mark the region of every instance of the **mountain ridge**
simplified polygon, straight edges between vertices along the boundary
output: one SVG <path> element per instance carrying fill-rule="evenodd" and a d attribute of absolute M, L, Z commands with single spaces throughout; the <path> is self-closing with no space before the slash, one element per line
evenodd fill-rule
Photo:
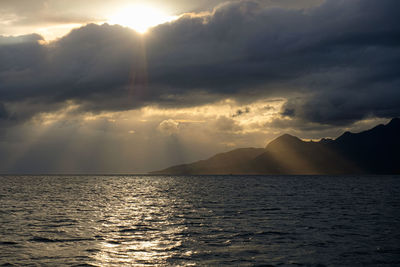
<path fill-rule="evenodd" d="M 357 133 L 346 132 L 335 139 L 327 139 L 323 138 L 319 141 L 304 141 L 294 135 L 284 134 L 269 142 L 265 148 L 241 148 L 226 152 L 217 154 L 208 159 L 186 164 L 177 165 L 158 171 L 150 172 L 154 174 L 187 175 L 214 174 L 218 175 L 239 174 L 247 175 L 251 174 L 292 175 L 302 175 L 313 174 L 317 175 L 332 174 L 336 175 L 347 174 L 400 174 L 400 138 L 400 118 L 395 118 L 385 125 L 378 125 L 368 130 Z"/>

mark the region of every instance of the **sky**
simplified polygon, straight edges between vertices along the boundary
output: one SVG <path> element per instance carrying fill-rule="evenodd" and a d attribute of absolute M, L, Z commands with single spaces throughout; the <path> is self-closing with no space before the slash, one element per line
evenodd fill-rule
<path fill-rule="evenodd" d="M 340 136 L 344 131 L 358 132 L 400 116 L 400 20 L 398 14 L 400 2 L 396 0 L 248 0 L 239 1 L 207 0 L 136 1 L 122 0 L 109 1 L 0 0 L 0 173 L 141 173 L 207 158 L 216 153 L 243 147 L 262 147 L 281 134 L 290 133 L 306 140 Z"/>

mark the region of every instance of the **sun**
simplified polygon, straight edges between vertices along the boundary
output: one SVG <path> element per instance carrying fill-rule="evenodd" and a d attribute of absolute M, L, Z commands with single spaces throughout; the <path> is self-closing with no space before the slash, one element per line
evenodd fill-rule
<path fill-rule="evenodd" d="M 111 24 L 118 24 L 124 26 L 129 27 L 140 33 L 144 33 L 148 31 L 149 28 L 171 21 L 177 18 L 176 16 L 172 16 L 168 15 L 161 10 L 150 6 L 137 5 L 125 7 L 120 10 L 111 16 L 107 21 Z"/>

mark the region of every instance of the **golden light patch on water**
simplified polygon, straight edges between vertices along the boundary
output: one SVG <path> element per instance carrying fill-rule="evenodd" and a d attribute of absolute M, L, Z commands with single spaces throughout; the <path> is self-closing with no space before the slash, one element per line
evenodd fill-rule
<path fill-rule="evenodd" d="M 392 233 L 397 233 L 399 217 L 397 211 L 400 203 L 399 180 L 396 176 L 373 177 L 369 176 L 324 177 L 318 176 L 239 176 L 168 177 L 122 176 L 13 176 L 1 177 L 1 190 L 4 217 L 3 228 L 8 231 L 1 245 L 2 262 L 20 266 L 215 266 L 241 266 L 286 265 L 291 262 L 314 265 L 340 265 L 353 266 L 362 261 L 375 263 L 378 258 L 384 265 L 391 266 L 398 257 L 398 237 Z M 322 233 L 329 246 L 320 242 Z M 359 252 L 360 241 L 366 253 Z M 338 219 L 343 227 L 337 226 Z M 334 214 L 337 220 L 330 220 Z M 382 210 L 383 203 L 388 207 Z"/>
<path fill-rule="evenodd" d="M 118 195 L 108 195 L 108 192 L 103 192 L 104 206 L 100 213 L 96 216 L 101 219 L 101 226 L 95 231 L 103 233 L 102 240 L 97 248 L 97 251 L 93 257 L 96 262 L 100 262 L 104 266 L 124 265 L 125 266 L 138 266 L 151 263 L 153 266 L 166 265 L 168 259 L 172 257 L 179 251 L 183 241 L 183 232 L 187 230 L 184 219 L 180 217 L 181 210 L 176 209 L 176 205 L 182 201 L 169 194 L 169 190 L 161 185 L 162 181 L 147 180 L 142 183 L 135 184 L 134 187 L 118 184 L 120 192 Z"/>

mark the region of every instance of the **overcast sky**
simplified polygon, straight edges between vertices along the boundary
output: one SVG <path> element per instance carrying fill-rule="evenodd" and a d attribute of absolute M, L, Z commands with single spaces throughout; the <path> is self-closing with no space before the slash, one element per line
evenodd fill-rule
<path fill-rule="evenodd" d="M 159 169 L 174 164 L 207 158 L 215 153 L 248 146 L 261 147 L 280 134 L 290 133 L 305 139 L 318 139 L 322 137 L 336 137 L 346 130 L 361 131 L 400 115 L 400 20 L 397 14 L 400 7 L 398 0 L 305 0 L 223 1 L 215 0 L 193 1 L 120 1 L 2 0 L 0 6 L 0 172 L 98 172 L 119 173 L 142 172 Z M 109 18 L 127 7 L 137 4 L 147 5 L 175 18 L 170 22 L 156 26 L 141 34 L 130 28 L 110 23 Z"/>

